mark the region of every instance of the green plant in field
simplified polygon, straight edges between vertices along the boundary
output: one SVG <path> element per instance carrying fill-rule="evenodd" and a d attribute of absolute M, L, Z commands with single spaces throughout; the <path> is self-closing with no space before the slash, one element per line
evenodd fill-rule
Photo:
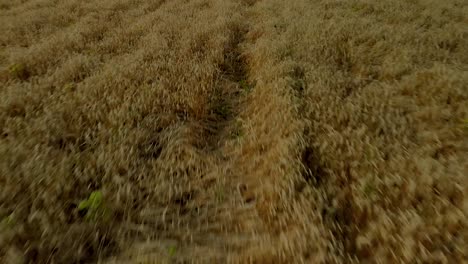
<path fill-rule="evenodd" d="M 2 218 L 2 220 L 0 222 L 0 230 L 6 229 L 8 228 L 12 228 L 14 226 L 15 222 L 14 216 L 15 215 L 11 214 L 7 216 Z"/>
<path fill-rule="evenodd" d="M 364 8 L 364 5 L 359 3 L 352 3 L 351 6 L 350 6 L 353 11 L 359 11 Z"/>
<path fill-rule="evenodd" d="M 16 63 L 18 64 L 14 64 L 9 67 L 9 71 L 10 75 L 16 78 L 21 79 L 25 79 L 28 77 L 28 73 L 25 65 L 20 63 Z"/>
<path fill-rule="evenodd" d="M 103 202 L 103 196 L 101 191 L 93 191 L 90 195 L 88 199 L 81 201 L 78 206 L 78 210 L 80 211 L 84 211 L 86 212 L 85 217 L 86 220 L 95 221 L 99 219 L 100 218 L 104 218 L 106 221 L 109 217 L 109 213 L 108 209 L 104 207 Z"/>
<path fill-rule="evenodd" d="M 243 137 L 244 134 L 242 128 L 242 120 L 238 119 L 237 119 L 230 133 L 231 138 L 234 139 L 238 139 L 242 137 Z"/>
<path fill-rule="evenodd" d="M 376 190 L 375 186 L 374 186 L 373 182 L 369 182 L 367 183 L 366 183 L 363 189 L 363 191 L 365 195 L 365 196 L 370 197 Z"/>
<path fill-rule="evenodd" d="M 252 86 L 250 85 L 249 84 L 246 80 L 240 80 L 239 83 L 240 88 L 245 92 L 250 92 L 252 90 Z"/>
<path fill-rule="evenodd" d="M 215 108 L 214 112 L 219 116 L 225 119 L 228 118 L 229 115 L 231 110 L 229 106 L 227 104 L 221 103 Z"/>
<path fill-rule="evenodd" d="M 466 119 L 461 119 L 459 124 L 457 124 L 457 128 L 461 130 L 463 134 L 464 133 L 468 133 L 468 118 Z"/>
<path fill-rule="evenodd" d="M 64 85 L 64 90 L 68 92 L 72 92 L 76 90 L 76 87 L 74 83 L 69 83 Z"/>
<path fill-rule="evenodd" d="M 368 199 L 373 200 L 378 197 L 378 195 L 377 197 L 379 191 L 378 184 L 375 178 L 371 178 L 366 180 L 361 188 L 362 194 Z"/>
<path fill-rule="evenodd" d="M 220 187 L 218 189 L 217 187 L 216 194 L 216 200 L 219 202 L 223 202 L 225 199 L 225 194 L 224 190 Z"/>
<path fill-rule="evenodd" d="M 170 257 L 171 257 L 175 256 L 176 252 L 176 246 L 170 246 L 168 250 L 168 253 Z"/>

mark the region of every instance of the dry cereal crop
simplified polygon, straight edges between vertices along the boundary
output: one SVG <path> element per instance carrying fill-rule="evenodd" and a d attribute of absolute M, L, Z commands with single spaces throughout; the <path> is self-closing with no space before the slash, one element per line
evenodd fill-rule
<path fill-rule="evenodd" d="M 0 263 L 468 263 L 468 3 L 464 0 L 291 0 L 0 0 Z"/>

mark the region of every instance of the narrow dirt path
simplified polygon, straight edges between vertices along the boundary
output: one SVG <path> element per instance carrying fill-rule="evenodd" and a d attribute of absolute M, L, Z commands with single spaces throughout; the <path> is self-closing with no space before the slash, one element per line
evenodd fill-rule
<path fill-rule="evenodd" d="M 244 56 L 244 46 L 249 27 L 248 8 L 254 3 L 250 1 L 241 1 L 237 6 L 238 16 L 229 25 L 229 38 L 224 48 L 223 61 L 218 66 L 218 73 L 214 81 L 214 88 L 208 99 L 208 113 L 200 119 L 188 117 L 184 124 L 188 128 L 185 139 L 192 143 L 192 150 L 205 158 L 207 167 L 200 173 L 203 177 L 190 179 L 191 189 L 200 191 L 187 192 L 174 201 L 180 206 L 178 212 L 171 212 L 170 208 L 164 211 L 156 209 L 150 214 L 154 220 L 149 220 L 143 230 L 147 230 L 164 226 L 165 231 L 159 231 L 159 235 L 151 241 L 142 241 L 135 244 L 118 258 L 111 260 L 111 262 L 124 262 L 129 259 L 143 261 L 157 259 L 180 262 L 197 260 L 203 263 L 246 262 L 251 255 L 250 249 L 260 242 L 263 223 L 257 212 L 255 194 L 246 190 L 250 175 L 243 174 L 236 171 L 242 154 L 244 130 L 241 115 L 246 104 L 246 98 L 253 87 L 248 80 L 248 66 Z M 177 221 L 176 229 L 166 225 Z M 178 252 L 173 254 L 167 251 L 172 249 Z"/>
<path fill-rule="evenodd" d="M 245 94 L 247 87 L 247 72 L 246 65 L 242 58 L 242 52 L 241 45 L 244 40 L 247 31 L 246 24 L 233 25 L 230 39 L 226 48 L 225 47 L 224 62 L 219 67 L 220 72 L 214 93 L 211 97 L 208 117 L 199 122 L 205 126 L 201 128 L 202 131 L 201 140 L 205 145 L 206 150 L 216 152 L 222 152 L 222 146 L 234 136 L 235 131 L 236 120 L 240 112 L 241 108 L 242 99 Z"/>

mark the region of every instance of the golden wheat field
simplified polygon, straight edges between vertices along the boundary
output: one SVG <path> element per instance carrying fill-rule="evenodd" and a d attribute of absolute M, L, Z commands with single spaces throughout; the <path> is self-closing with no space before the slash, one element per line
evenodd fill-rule
<path fill-rule="evenodd" d="M 0 0 L 0 263 L 364 263 L 468 263 L 468 2 L 464 0 L 288 0 Z"/>

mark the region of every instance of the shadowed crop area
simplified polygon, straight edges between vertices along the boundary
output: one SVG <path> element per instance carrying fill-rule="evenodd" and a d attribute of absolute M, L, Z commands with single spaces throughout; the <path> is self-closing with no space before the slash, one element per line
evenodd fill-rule
<path fill-rule="evenodd" d="M 468 259 L 468 2 L 461 0 L 395 0 L 381 1 L 359 0 L 82 0 L 0 0 L 0 263 L 465 263 Z"/>

